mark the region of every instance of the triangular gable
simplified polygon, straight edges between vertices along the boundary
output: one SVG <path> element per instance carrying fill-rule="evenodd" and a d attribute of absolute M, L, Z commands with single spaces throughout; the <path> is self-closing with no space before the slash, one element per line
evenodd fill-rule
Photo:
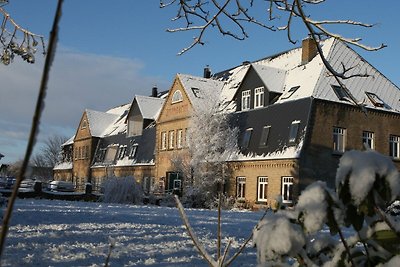
<path fill-rule="evenodd" d="M 251 67 L 257 74 L 262 81 L 266 89 L 271 92 L 283 93 L 285 79 L 286 77 L 286 71 L 284 70 L 271 67 L 265 66 L 258 64 L 252 64 Z"/>

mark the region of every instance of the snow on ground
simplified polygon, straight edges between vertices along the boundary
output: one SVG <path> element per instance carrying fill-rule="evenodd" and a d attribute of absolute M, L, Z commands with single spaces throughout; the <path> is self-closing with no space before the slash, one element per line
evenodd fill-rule
<path fill-rule="evenodd" d="M 208 266 L 199 256 L 183 226 L 177 209 L 167 207 L 126 205 L 102 203 L 73 202 L 50 200 L 26 199 L 18 199 L 15 206 L 2 262 L 2 266 L 103 266 L 109 250 L 110 240 L 115 240 L 115 246 L 111 252 L 110 266 Z M 244 240 L 248 238 L 253 228 L 262 216 L 262 212 L 223 211 L 222 227 L 223 235 L 223 245 L 228 244 L 228 236 L 233 239 L 231 253 L 237 250 Z M 193 228 L 201 241 L 206 244 L 206 249 L 216 255 L 216 211 L 204 210 L 187 210 L 187 214 Z M 256 249 L 249 245 L 242 254 L 234 262 L 233 266 L 257 266 Z"/>

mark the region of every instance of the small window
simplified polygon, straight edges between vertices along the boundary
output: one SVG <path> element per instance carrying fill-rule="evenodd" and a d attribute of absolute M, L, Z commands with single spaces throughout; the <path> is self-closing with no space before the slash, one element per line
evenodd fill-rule
<path fill-rule="evenodd" d="M 200 98 L 199 93 L 200 93 L 200 89 L 198 88 L 196 88 L 192 87 L 191 89 L 193 93 L 195 96 L 195 97 Z"/>
<path fill-rule="evenodd" d="M 374 149 L 374 133 L 372 132 L 367 131 L 363 131 L 362 139 L 362 143 L 368 145 L 369 148 Z"/>
<path fill-rule="evenodd" d="M 183 147 L 183 130 L 181 129 L 180 128 L 177 132 L 177 148 L 180 149 Z"/>
<path fill-rule="evenodd" d="M 293 201 L 293 177 L 282 177 L 282 199 L 283 203 L 292 203 Z"/>
<path fill-rule="evenodd" d="M 392 135 L 390 135 L 389 143 L 390 147 L 389 153 L 391 158 L 399 159 L 400 157 L 400 136 Z"/>
<path fill-rule="evenodd" d="M 127 146 L 125 145 L 119 147 L 118 159 L 123 159 L 125 157 Z"/>
<path fill-rule="evenodd" d="M 334 127 L 333 130 L 333 149 L 334 153 L 341 153 L 345 152 L 346 134 L 346 129 L 338 127 Z"/>
<path fill-rule="evenodd" d="M 133 144 L 129 153 L 129 158 L 131 159 L 135 157 L 136 155 L 138 144 L 134 144 L 134 146 Z"/>
<path fill-rule="evenodd" d="M 110 146 L 107 149 L 105 157 L 105 162 L 110 163 L 114 161 L 115 160 L 118 148 L 118 146 L 114 145 Z"/>
<path fill-rule="evenodd" d="M 282 95 L 282 99 L 287 99 L 293 95 L 300 87 L 301 86 L 293 86 L 295 87 L 291 87 L 283 97 Z"/>
<path fill-rule="evenodd" d="M 182 181 L 180 179 L 177 179 L 173 180 L 173 189 L 176 190 L 181 190 L 182 185 Z"/>
<path fill-rule="evenodd" d="M 250 103 L 251 91 L 249 90 L 247 90 L 242 92 L 242 110 L 249 110 L 250 108 Z"/>
<path fill-rule="evenodd" d="M 297 139 L 299 126 L 300 125 L 300 121 L 296 121 L 298 120 L 294 121 L 293 121 L 290 128 L 289 139 L 289 143 L 295 143 Z"/>
<path fill-rule="evenodd" d="M 83 119 L 81 127 L 81 129 L 85 129 L 87 126 L 87 120 L 85 119 Z"/>
<path fill-rule="evenodd" d="M 365 92 L 365 93 L 374 106 L 379 107 L 384 107 L 385 104 L 381 98 L 375 94 L 370 92 Z"/>
<path fill-rule="evenodd" d="M 175 135 L 175 131 L 169 131 L 169 149 L 174 149 Z"/>
<path fill-rule="evenodd" d="M 260 87 L 255 89 L 254 100 L 254 108 L 257 108 L 264 107 L 264 87 Z"/>
<path fill-rule="evenodd" d="M 257 186 L 258 192 L 257 201 L 263 202 L 267 202 L 267 198 L 268 184 L 268 177 L 258 177 L 258 188 Z"/>
<path fill-rule="evenodd" d="M 173 95 L 172 98 L 172 103 L 175 103 L 183 101 L 183 99 L 182 94 L 180 90 L 176 90 Z"/>
<path fill-rule="evenodd" d="M 262 132 L 260 142 L 260 146 L 267 146 L 269 134 L 271 127 L 272 126 L 264 126 L 262 130 Z"/>
<path fill-rule="evenodd" d="M 161 135 L 161 150 L 166 150 L 167 146 L 167 134 L 166 132 L 162 132 Z"/>
<path fill-rule="evenodd" d="M 248 147 L 250 143 L 251 137 L 253 130 L 253 128 L 249 128 L 245 131 L 242 142 L 242 146 L 240 147 L 244 148 L 248 148 Z"/>
<path fill-rule="evenodd" d="M 246 181 L 246 177 L 237 177 L 236 180 L 236 196 L 238 200 L 244 200 L 245 198 Z"/>
<path fill-rule="evenodd" d="M 347 101 L 351 101 L 351 97 L 350 96 L 346 90 L 340 86 L 335 85 L 331 85 L 333 89 L 339 100 Z"/>

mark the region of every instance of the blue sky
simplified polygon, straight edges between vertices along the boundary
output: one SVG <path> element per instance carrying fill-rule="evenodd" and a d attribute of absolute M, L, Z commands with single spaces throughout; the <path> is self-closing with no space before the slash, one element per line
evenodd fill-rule
<path fill-rule="evenodd" d="M 60 35 L 57 53 L 50 77 L 45 109 L 43 114 L 37 148 L 49 136 L 56 133 L 72 137 L 85 108 L 104 111 L 114 106 L 130 102 L 135 95 L 149 95 L 153 86 L 157 85 L 161 91 L 169 89 L 176 73 L 183 73 L 201 76 L 206 65 L 216 72 L 236 66 L 247 60 L 256 60 L 298 46 L 288 43 L 285 32 L 272 32 L 256 27 L 246 28 L 250 38 L 245 41 L 238 41 L 225 37 L 212 30 L 205 35 L 205 45 L 196 47 L 182 56 L 176 56 L 179 51 L 190 44 L 196 32 L 174 33 L 167 33 L 165 29 L 180 27 L 181 23 L 171 22 L 176 12 L 176 8 L 160 9 L 158 0 L 121 0 L 115 1 L 93 0 L 65 0 L 60 27 Z M 400 2 L 394 0 L 379 4 L 372 0 L 327 0 L 325 4 L 307 10 L 314 18 L 335 19 L 350 19 L 370 23 L 377 23 L 376 27 L 368 29 L 343 27 L 333 29 L 349 37 L 362 37 L 365 44 L 376 46 L 383 42 L 389 46 L 378 52 L 367 52 L 356 49 L 361 55 L 394 83 L 400 86 L 400 77 L 398 69 L 400 42 L 396 19 L 400 6 Z M 0 152 L 6 156 L 0 162 L 9 163 L 22 158 L 24 153 L 44 60 L 38 53 L 36 64 L 29 65 L 17 59 L 9 66 L 0 65 Z M 4 7 L 19 24 L 26 27 L 31 31 L 48 37 L 57 1 L 53 0 L 10 0 L 10 4 Z M 293 32 L 294 39 L 299 40 L 305 38 L 306 32 L 303 25 L 296 23 Z M 265 14 L 265 9 L 254 10 L 255 16 Z M 285 24 L 283 19 L 278 25 Z"/>

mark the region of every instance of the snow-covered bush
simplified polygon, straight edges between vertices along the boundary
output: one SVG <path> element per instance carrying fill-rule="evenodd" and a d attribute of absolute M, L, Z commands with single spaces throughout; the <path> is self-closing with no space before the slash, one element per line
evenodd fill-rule
<path fill-rule="evenodd" d="M 258 260 L 261 266 L 276 266 L 296 264 L 307 266 L 399 266 L 400 260 L 400 220 L 391 214 L 396 199 L 400 199 L 400 179 L 399 174 L 391 159 L 371 150 L 362 152 L 358 151 L 347 151 L 341 158 L 336 177 L 336 192 L 330 189 L 322 182 L 313 183 L 302 192 L 296 205 L 291 209 L 272 211 L 255 227 L 253 239 L 258 251 Z"/>
<path fill-rule="evenodd" d="M 143 190 L 140 184 L 136 182 L 133 176 L 128 176 L 126 177 L 116 177 L 108 178 L 103 182 L 102 186 L 104 190 L 104 193 L 101 199 L 103 202 L 112 203 L 120 203 L 141 204 L 143 201 Z"/>

